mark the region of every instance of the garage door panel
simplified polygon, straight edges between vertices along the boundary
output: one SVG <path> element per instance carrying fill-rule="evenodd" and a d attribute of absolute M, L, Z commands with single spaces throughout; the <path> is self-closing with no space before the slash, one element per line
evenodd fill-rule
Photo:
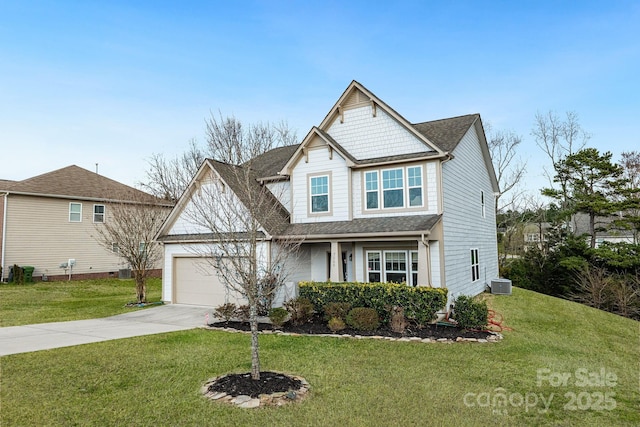
<path fill-rule="evenodd" d="M 213 267 L 195 257 L 174 258 L 174 270 L 175 274 L 174 281 L 175 285 L 174 294 L 175 303 L 194 305 L 200 305 L 216 307 L 225 303 L 230 302 L 240 305 L 247 303 L 237 293 L 228 291 L 216 273 Z"/>

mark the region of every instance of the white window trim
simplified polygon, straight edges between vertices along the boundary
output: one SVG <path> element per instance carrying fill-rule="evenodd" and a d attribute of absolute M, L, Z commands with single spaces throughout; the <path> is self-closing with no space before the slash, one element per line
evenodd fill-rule
<path fill-rule="evenodd" d="M 93 222 L 96 223 L 104 223 L 106 220 L 106 205 L 102 204 L 94 204 L 93 207 Z M 103 208 L 103 212 L 100 214 L 96 214 L 95 208 L 99 206 L 102 206 Z M 102 215 L 102 221 L 96 221 L 96 215 Z"/>
<path fill-rule="evenodd" d="M 83 207 L 82 203 L 73 202 L 69 202 L 69 213 L 68 218 L 69 222 L 77 223 L 81 223 L 82 221 L 82 213 Z M 71 207 L 74 205 L 79 205 L 80 207 L 80 211 L 78 212 L 72 212 Z M 73 214 L 79 214 L 79 220 L 72 220 L 71 216 Z"/>
<path fill-rule="evenodd" d="M 333 205 L 332 200 L 332 175 L 331 170 L 327 172 L 322 172 L 310 174 L 307 175 L 307 212 L 308 216 L 332 216 L 332 209 Z M 327 177 L 328 185 L 328 191 L 327 195 L 328 203 L 328 211 L 316 212 L 312 212 L 312 198 L 311 183 L 312 178 L 324 177 L 325 176 Z"/>
<path fill-rule="evenodd" d="M 362 190 L 363 200 L 362 205 L 364 213 L 372 213 L 400 211 L 423 210 L 426 206 L 426 174 L 424 165 L 421 164 L 417 165 L 413 165 L 389 167 L 379 169 L 365 170 L 362 174 Z M 383 171 L 396 170 L 399 169 L 403 171 L 403 184 L 402 188 L 403 196 L 403 205 L 400 207 L 385 207 L 384 204 Z M 378 204 L 378 208 L 367 208 L 367 193 L 373 193 L 375 190 L 367 191 L 366 184 L 366 173 L 376 172 L 378 187 L 377 191 Z M 421 188 L 421 205 L 410 206 L 409 192 L 410 188 Z M 409 186 L 409 175 L 408 170 L 414 168 L 420 168 L 420 186 Z"/>
<path fill-rule="evenodd" d="M 387 282 L 386 277 L 387 273 L 386 266 L 386 255 L 393 252 L 396 253 L 400 252 L 405 254 L 405 260 L 406 270 L 402 271 L 392 271 L 394 272 L 405 273 L 405 283 L 409 286 L 417 286 L 417 283 L 413 283 L 413 273 L 417 273 L 418 270 L 412 270 L 412 257 L 414 253 L 417 257 L 418 251 L 413 249 L 373 249 L 365 251 L 365 260 L 366 282 L 369 282 L 369 272 L 378 273 L 380 276 L 380 282 Z M 380 264 L 380 270 L 369 270 L 368 262 L 370 253 L 375 253 L 379 254 Z"/>

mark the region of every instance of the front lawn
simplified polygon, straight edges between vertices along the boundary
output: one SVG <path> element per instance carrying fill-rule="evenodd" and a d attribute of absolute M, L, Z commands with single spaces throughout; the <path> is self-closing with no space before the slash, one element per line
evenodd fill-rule
<path fill-rule="evenodd" d="M 260 337 L 263 369 L 302 375 L 311 383 L 311 395 L 305 402 L 281 408 L 240 409 L 209 401 L 199 395 L 200 386 L 209 378 L 224 373 L 250 370 L 249 335 L 199 329 L 2 357 L 1 426 L 23 425 L 192 426 L 259 426 L 518 425 L 640 425 L 638 382 L 640 323 L 577 304 L 515 288 L 513 296 L 487 296 L 490 306 L 505 316 L 505 324 L 513 328 L 501 343 L 491 344 L 470 343 L 434 344 L 314 337 L 265 335 Z M 596 381 L 603 369 L 607 378 L 603 386 Z M 501 395 L 507 396 L 506 404 L 500 405 Z M 585 385 L 584 377 L 594 379 Z M 557 378 L 568 378 L 559 384 Z"/>
<path fill-rule="evenodd" d="M 103 279 L 97 280 L 62 281 L 29 283 L 20 285 L 0 283 L 0 327 L 41 323 L 88 319 L 104 317 L 129 312 L 132 308 L 125 308 L 125 304 L 132 301 L 136 301 L 135 284 L 133 280 Z M 161 279 L 148 279 L 147 284 L 147 300 L 153 302 L 161 301 Z"/>

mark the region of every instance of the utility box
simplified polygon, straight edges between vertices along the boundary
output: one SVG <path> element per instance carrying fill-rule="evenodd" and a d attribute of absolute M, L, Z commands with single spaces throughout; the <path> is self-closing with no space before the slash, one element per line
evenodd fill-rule
<path fill-rule="evenodd" d="M 491 279 L 491 293 L 499 295 L 511 295 L 512 291 L 512 281 L 508 279 L 503 278 Z"/>
<path fill-rule="evenodd" d="M 131 277 L 131 269 L 127 268 L 128 269 L 119 269 L 119 276 L 118 274 L 119 279 L 130 279 Z"/>

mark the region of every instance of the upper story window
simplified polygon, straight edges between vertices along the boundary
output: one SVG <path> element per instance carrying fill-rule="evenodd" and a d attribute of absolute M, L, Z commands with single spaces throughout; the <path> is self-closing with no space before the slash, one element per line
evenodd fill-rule
<path fill-rule="evenodd" d="M 483 218 L 485 218 L 486 214 L 485 203 L 485 198 L 484 191 L 481 191 L 481 213 Z"/>
<path fill-rule="evenodd" d="M 82 204 L 80 203 L 75 203 L 71 202 L 69 205 L 69 222 L 81 222 L 82 218 Z"/>
<path fill-rule="evenodd" d="M 403 168 L 396 169 L 384 170 L 382 171 L 383 193 L 383 208 L 399 208 L 404 207 L 403 187 L 404 183 L 403 176 Z"/>
<path fill-rule="evenodd" d="M 323 175 L 321 176 L 315 176 L 310 178 L 310 183 L 311 213 L 324 213 L 329 212 L 329 175 Z"/>
<path fill-rule="evenodd" d="M 103 223 L 105 220 L 105 206 L 103 205 L 94 205 L 93 207 L 94 211 L 93 216 L 93 222 L 96 223 Z"/>
<path fill-rule="evenodd" d="M 378 179 L 378 171 L 374 171 L 365 173 L 366 197 L 366 209 L 378 209 L 379 205 L 378 194 L 379 194 Z"/>
<path fill-rule="evenodd" d="M 415 166 L 402 168 L 384 169 L 380 171 L 371 171 L 365 172 L 365 210 L 381 209 L 387 209 L 413 207 L 420 207 L 424 206 L 423 186 L 423 174 L 421 166 Z M 380 191 L 379 177 L 382 181 L 382 191 Z"/>

